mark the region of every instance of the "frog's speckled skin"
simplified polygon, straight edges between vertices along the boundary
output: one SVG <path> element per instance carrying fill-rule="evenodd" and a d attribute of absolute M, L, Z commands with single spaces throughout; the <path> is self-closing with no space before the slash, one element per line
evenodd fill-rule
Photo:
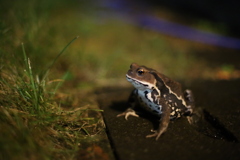
<path fill-rule="evenodd" d="M 181 87 L 181 84 L 154 70 L 150 68 L 144 66 L 140 66 L 134 63 L 130 65 L 130 69 L 126 75 L 127 80 L 136 88 L 132 93 L 129 99 L 129 107 L 126 111 L 121 114 L 117 115 L 117 117 L 121 116 L 125 116 L 125 120 L 130 115 L 138 117 L 133 108 L 137 106 L 135 102 L 138 102 L 144 108 L 150 112 L 161 117 L 159 127 L 157 131 L 153 131 L 156 133 L 146 136 L 149 137 L 156 137 L 156 141 L 161 135 L 161 134 L 165 132 L 168 126 L 170 119 L 172 120 L 178 118 L 179 118 L 183 115 L 190 117 L 192 115 L 194 107 L 194 101 L 192 93 L 190 90 L 186 90 L 183 94 Z M 189 118 L 189 122 L 191 122 L 191 118 Z"/>

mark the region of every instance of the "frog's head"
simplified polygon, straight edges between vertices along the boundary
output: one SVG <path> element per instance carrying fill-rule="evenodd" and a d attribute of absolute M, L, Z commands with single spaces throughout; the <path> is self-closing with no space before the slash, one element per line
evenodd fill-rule
<path fill-rule="evenodd" d="M 143 90 L 149 89 L 151 90 L 155 87 L 156 81 L 156 80 L 152 72 L 154 72 L 156 71 L 152 69 L 144 66 L 139 66 L 138 64 L 134 63 L 132 63 L 129 70 L 128 71 L 126 75 L 126 79 L 133 84 L 133 85 L 136 89 Z"/>

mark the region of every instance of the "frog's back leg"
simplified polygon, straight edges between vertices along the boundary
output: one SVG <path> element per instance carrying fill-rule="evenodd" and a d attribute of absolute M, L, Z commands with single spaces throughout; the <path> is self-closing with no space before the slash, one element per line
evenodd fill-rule
<path fill-rule="evenodd" d="M 169 106 L 164 99 L 160 99 L 160 103 L 162 106 L 162 112 L 160 121 L 159 126 L 159 127 L 156 131 L 152 131 L 155 133 L 145 136 L 148 138 L 152 137 L 156 137 L 156 140 L 158 140 L 161 135 L 167 130 L 170 120 L 170 108 Z"/>
<path fill-rule="evenodd" d="M 194 112 L 195 108 L 195 102 L 193 94 L 191 90 L 188 89 L 184 91 L 184 99 L 186 103 L 187 110 L 185 111 L 185 115 L 187 116 L 192 114 Z"/>
<path fill-rule="evenodd" d="M 195 106 L 195 102 L 193 94 L 191 90 L 185 90 L 184 94 L 184 98 L 186 102 L 187 106 L 187 111 L 186 109 L 185 115 L 186 115 L 188 120 L 190 124 L 196 124 L 200 119 L 202 114 L 201 113 L 201 109 L 200 111 L 198 107 L 198 110 Z"/>

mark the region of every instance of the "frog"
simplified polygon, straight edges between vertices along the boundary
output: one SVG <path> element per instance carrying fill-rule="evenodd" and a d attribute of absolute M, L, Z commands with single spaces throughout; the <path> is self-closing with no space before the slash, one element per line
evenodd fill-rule
<path fill-rule="evenodd" d="M 187 117 L 190 124 L 192 123 L 192 116 L 194 112 L 195 106 L 195 102 L 193 94 L 191 90 L 187 89 L 184 92 L 182 89 L 182 85 L 178 82 L 169 78 L 165 75 L 151 68 L 149 68 L 143 65 L 139 65 L 136 63 L 132 63 L 129 70 L 127 71 L 126 78 L 135 88 L 130 95 L 127 103 L 128 107 L 124 112 L 117 115 L 117 117 L 124 116 L 127 121 L 129 116 L 139 117 L 139 115 L 136 111 L 136 108 L 139 107 L 143 108 L 145 112 L 146 111 L 152 114 L 157 116 L 159 120 L 159 124 L 157 130 L 151 130 L 153 133 L 146 136 L 147 138 L 154 137 L 157 141 L 161 135 L 166 132 L 170 121 L 177 119 L 183 116 Z"/>

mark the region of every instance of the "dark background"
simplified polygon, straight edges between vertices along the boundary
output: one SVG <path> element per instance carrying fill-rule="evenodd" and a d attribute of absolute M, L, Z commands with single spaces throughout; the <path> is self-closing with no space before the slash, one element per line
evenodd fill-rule
<path fill-rule="evenodd" d="M 219 23 L 223 23 L 229 27 L 230 34 L 234 36 L 240 36 L 239 30 L 240 24 L 240 17 L 239 19 L 240 12 L 239 8 L 240 4 L 240 2 L 235 0 L 226 0 L 222 1 L 214 0 L 203 0 L 199 1 L 183 0 L 152 0 L 146 1 L 142 0 L 142 2 L 146 3 L 153 7 L 157 7 L 162 6 L 166 7 L 176 12 L 177 12 L 183 16 L 192 17 L 194 16 L 198 18 L 203 18 Z"/>

